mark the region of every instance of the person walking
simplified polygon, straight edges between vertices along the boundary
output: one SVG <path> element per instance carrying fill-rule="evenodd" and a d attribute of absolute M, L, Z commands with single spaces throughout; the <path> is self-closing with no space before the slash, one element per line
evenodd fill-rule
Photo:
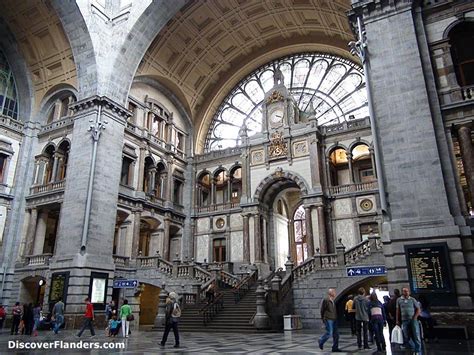
<path fill-rule="evenodd" d="M 375 340 L 377 347 L 377 351 L 381 352 L 386 350 L 386 345 L 383 334 L 383 329 L 386 323 L 386 317 L 384 308 L 381 302 L 379 301 L 375 292 L 370 295 L 370 299 L 368 307 L 369 309 L 370 322 L 374 333 Z"/>
<path fill-rule="evenodd" d="M 15 305 L 12 310 L 12 318 L 11 335 L 18 335 L 19 327 L 22 317 L 22 312 L 23 314 L 22 308 L 20 304 L 20 302 L 16 302 Z"/>
<path fill-rule="evenodd" d="M 397 300 L 396 307 L 396 324 L 402 327 L 402 331 L 404 340 L 404 347 L 409 348 L 417 354 L 421 354 L 422 349 L 421 346 L 421 337 L 420 326 L 418 318 L 421 312 L 419 302 L 414 298 L 410 296 L 410 290 L 406 287 L 402 289 L 402 296 Z"/>
<path fill-rule="evenodd" d="M 54 320 L 53 330 L 55 334 L 59 334 L 59 330 L 62 325 L 64 321 L 64 303 L 62 302 L 62 298 L 60 297 L 53 307 L 53 311 L 52 315 Z"/>
<path fill-rule="evenodd" d="M 353 296 L 352 294 L 348 296 L 348 300 L 345 305 L 345 312 L 346 320 L 350 322 L 351 331 L 351 335 L 354 336 L 356 335 L 355 311 L 353 307 Z"/>
<path fill-rule="evenodd" d="M 95 332 L 93 326 L 93 322 L 95 318 L 94 315 L 94 311 L 92 303 L 91 304 L 89 297 L 85 298 L 86 310 L 85 310 L 83 326 L 82 327 L 77 335 L 77 337 L 81 337 L 81 336 L 86 328 L 89 328 L 91 333 L 91 337 L 95 337 Z"/>
<path fill-rule="evenodd" d="M 165 328 L 161 342 L 160 346 L 164 347 L 166 343 L 170 330 L 173 329 L 174 336 L 175 342 L 174 348 L 179 348 L 180 344 L 179 332 L 178 325 L 179 319 L 181 315 L 181 309 L 178 302 L 178 295 L 174 292 L 170 292 L 166 300 L 165 313 Z"/>
<path fill-rule="evenodd" d="M 387 321 L 389 328 L 389 334 L 391 340 L 391 334 L 396 324 L 396 305 L 397 301 L 400 296 L 400 290 L 398 289 L 394 289 L 394 294 L 392 295 L 391 296 L 387 306 L 387 314 L 386 312 L 387 317 Z"/>
<path fill-rule="evenodd" d="M 129 336 L 129 331 L 130 323 L 133 319 L 134 318 L 132 312 L 132 310 L 129 304 L 127 299 L 124 299 L 123 304 L 120 309 L 120 316 L 121 320 L 122 332 L 124 338 L 128 338 Z"/>
<path fill-rule="evenodd" d="M 332 352 L 342 352 L 339 348 L 339 335 L 337 321 L 337 312 L 335 304 L 336 291 L 333 287 L 328 290 L 327 296 L 322 302 L 320 311 L 322 320 L 325 326 L 326 331 L 319 339 L 318 344 L 320 349 L 323 350 L 324 344 L 331 336 L 333 339 Z"/>
<path fill-rule="evenodd" d="M 109 320 L 111 320 L 114 312 L 113 312 L 115 308 L 115 304 L 114 300 L 110 300 L 110 302 L 106 305 L 105 310 L 106 321 L 108 325 Z"/>
<path fill-rule="evenodd" d="M 0 333 L 3 329 L 3 327 L 6 316 L 6 311 L 3 305 L 0 305 Z"/>
<path fill-rule="evenodd" d="M 363 345 L 364 349 L 370 349 L 368 342 L 368 324 L 369 320 L 368 307 L 368 301 L 365 295 L 365 289 L 362 287 L 358 289 L 358 295 L 354 299 L 353 305 L 356 312 L 355 317 L 356 321 L 357 341 L 358 349 L 361 350 Z"/>
<path fill-rule="evenodd" d="M 215 297 L 216 288 L 215 281 L 212 281 L 209 285 L 207 289 L 206 290 L 206 294 L 207 302 L 208 304 L 212 303 Z"/>
<path fill-rule="evenodd" d="M 39 335 L 38 334 L 38 330 L 40 322 L 41 316 L 41 311 L 42 309 L 39 303 L 37 303 L 35 307 L 33 309 L 33 318 L 34 322 L 32 335 L 35 336 Z"/>

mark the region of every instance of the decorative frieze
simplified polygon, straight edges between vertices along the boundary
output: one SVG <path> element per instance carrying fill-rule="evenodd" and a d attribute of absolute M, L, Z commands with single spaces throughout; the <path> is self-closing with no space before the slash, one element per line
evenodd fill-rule
<path fill-rule="evenodd" d="M 308 145 L 306 140 L 302 141 L 294 142 L 293 145 L 293 156 L 295 157 L 299 157 L 303 156 L 308 155 Z"/>

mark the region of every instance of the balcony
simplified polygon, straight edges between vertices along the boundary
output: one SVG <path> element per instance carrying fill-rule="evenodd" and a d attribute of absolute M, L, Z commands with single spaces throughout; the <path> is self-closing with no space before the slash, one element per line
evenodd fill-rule
<path fill-rule="evenodd" d="M 466 86 L 462 87 L 454 88 L 450 90 L 446 91 L 440 91 L 439 94 L 442 108 L 447 109 L 470 104 L 474 104 L 474 86 Z"/>
<path fill-rule="evenodd" d="M 0 115 L 0 125 L 7 128 L 11 129 L 19 133 L 21 133 L 23 132 L 23 128 L 24 126 L 22 122 L 9 117 L 8 116 Z"/>
<path fill-rule="evenodd" d="M 358 192 L 374 191 L 378 190 L 378 182 L 376 181 L 370 181 L 372 182 L 357 183 L 344 185 L 332 186 L 329 187 L 329 193 L 331 196 L 335 196 L 347 194 L 360 193 Z"/>
<path fill-rule="evenodd" d="M 25 256 L 25 262 L 24 266 L 34 266 L 36 267 L 41 266 L 45 266 L 49 265 L 49 262 L 53 255 L 54 254 L 46 253 L 48 254 L 33 255 L 29 256 Z"/>
<path fill-rule="evenodd" d="M 237 202 L 229 202 L 231 203 L 214 204 L 207 206 L 201 206 L 197 207 L 198 213 L 204 213 L 218 211 L 229 210 L 231 209 L 240 207 L 240 204 Z"/>
<path fill-rule="evenodd" d="M 128 267 L 129 265 L 129 260 L 130 258 L 125 256 L 113 255 L 113 259 L 114 263 L 117 267 Z"/>
<path fill-rule="evenodd" d="M 53 121 L 52 123 L 45 125 L 41 128 L 40 134 L 46 133 L 54 130 L 57 129 L 66 127 L 71 126 L 74 124 L 74 118 L 72 117 L 67 117 L 60 119 L 61 120 Z"/>
<path fill-rule="evenodd" d="M 62 181 L 53 182 L 46 184 L 42 185 L 34 186 L 30 188 L 30 194 L 34 195 L 35 194 L 45 193 L 47 192 L 60 191 L 64 190 L 65 184 L 65 180 L 60 180 Z"/>

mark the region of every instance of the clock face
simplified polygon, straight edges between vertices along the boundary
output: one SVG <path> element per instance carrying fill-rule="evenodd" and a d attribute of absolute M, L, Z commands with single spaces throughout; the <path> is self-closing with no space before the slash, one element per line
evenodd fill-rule
<path fill-rule="evenodd" d="M 278 108 L 273 110 L 270 112 L 269 120 L 272 125 L 274 125 L 281 124 L 283 121 L 283 113 L 284 113 L 282 108 Z"/>

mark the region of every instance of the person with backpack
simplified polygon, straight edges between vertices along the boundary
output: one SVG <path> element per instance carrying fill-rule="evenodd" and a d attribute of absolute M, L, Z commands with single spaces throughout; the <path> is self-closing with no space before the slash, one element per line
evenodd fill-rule
<path fill-rule="evenodd" d="M 369 310 L 370 322 L 372 326 L 377 347 L 377 351 L 380 352 L 385 351 L 386 346 L 383 334 L 383 329 L 386 323 L 386 317 L 384 308 L 381 302 L 379 301 L 375 292 L 373 292 L 370 296 L 369 306 Z"/>
<path fill-rule="evenodd" d="M 122 330 L 123 337 L 128 338 L 129 336 L 129 332 L 130 322 L 134 320 L 134 317 L 132 313 L 132 310 L 129 304 L 127 299 L 124 299 L 123 304 L 120 309 L 120 316 L 121 320 Z"/>
<path fill-rule="evenodd" d="M 175 343 L 174 348 L 179 348 L 180 344 L 178 325 L 179 319 L 181 315 L 181 310 L 180 306 L 178 302 L 178 295 L 174 292 L 170 292 L 166 300 L 165 313 L 165 330 L 160 344 L 163 348 L 165 346 L 170 330 L 173 329 L 175 339 Z"/>
<path fill-rule="evenodd" d="M 12 310 L 12 314 L 13 318 L 12 317 L 11 335 L 18 335 L 19 327 L 21 321 L 22 315 L 22 308 L 20 304 L 20 302 L 16 302 L 15 305 Z"/>

